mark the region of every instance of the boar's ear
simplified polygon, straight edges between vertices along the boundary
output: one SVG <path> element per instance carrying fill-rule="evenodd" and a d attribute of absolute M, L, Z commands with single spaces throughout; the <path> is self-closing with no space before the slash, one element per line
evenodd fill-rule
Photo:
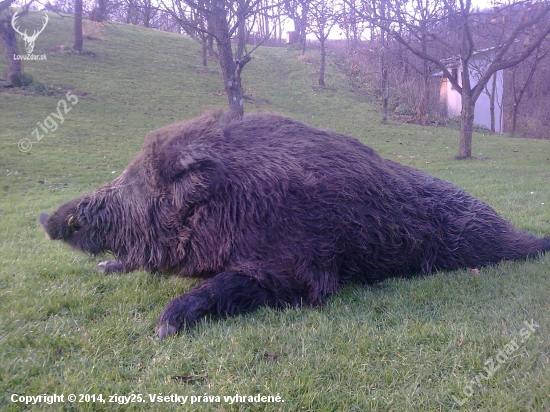
<path fill-rule="evenodd" d="M 174 193 L 174 197 L 179 200 L 190 202 L 197 202 L 206 199 L 217 190 L 219 184 L 223 174 L 223 164 L 219 159 L 205 150 L 200 148 L 187 148 L 179 153 L 174 152 L 167 156 L 167 163 L 163 174 L 168 181 L 166 182 L 178 193 Z"/>

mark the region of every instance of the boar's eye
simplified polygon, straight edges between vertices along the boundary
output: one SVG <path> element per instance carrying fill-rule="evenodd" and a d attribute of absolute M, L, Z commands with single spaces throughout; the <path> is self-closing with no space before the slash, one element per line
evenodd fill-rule
<path fill-rule="evenodd" d="M 76 221 L 73 215 L 71 215 L 68 220 L 67 225 L 71 232 L 77 231 L 80 227 L 80 226 Z"/>

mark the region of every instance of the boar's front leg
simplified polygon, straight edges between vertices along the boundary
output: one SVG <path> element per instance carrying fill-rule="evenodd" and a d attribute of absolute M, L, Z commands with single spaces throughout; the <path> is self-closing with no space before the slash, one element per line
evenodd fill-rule
<path fill-rule="evenodd" d="M 211 314 L 221 317 L 225 317 L 247 312 L 262 306 L 267 306 L 278 308 L 289 306 L 297 306 L 303 303 L 307 303 L 303 297 L 303 291 L 301 287 L 296 287 L 288 276 L 282 276 L 262 277 L 264 286 L 256 278 L 238 272 L 226 271 L 204 281 L 186 293 L 172 300 L 166 307 L 160 316 L 156 330 L 158 336 L 161 340 L 174 334 L 182 328 L 188 328 L 206 315 Z"/>
<path fill-rule="evenodd" d="M 107 261 L 103 261 L 98 264 L 98 265 L 102 267 L 105 274 L 118 273 L 118 272 L 123 273 L 124 271 L 122 263 L 118 261 L 114 260 L 109 260 Z"/>

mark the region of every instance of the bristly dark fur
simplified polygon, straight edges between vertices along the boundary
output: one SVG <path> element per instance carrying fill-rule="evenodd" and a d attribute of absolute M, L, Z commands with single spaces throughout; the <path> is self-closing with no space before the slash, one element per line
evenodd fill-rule
<path fill-rule="evenodd" d="M 89 253 L 112 251 L 118 261 L 102 262 L 106 272 L 119 270 L 127 272 L 138 268 L 183 276 L 208 278 L 199 285 L 171 302 L 160 316 L 157 332 L 162 339 L 208 314 L 226 316 L 252 310 L 262 305 L 277 307 L 305 304 L 319 304 L 344 284 L 350 282 L 372 282 L 389 277 L 494 264 L 504 259 L 521 259 L 550 250 L 550 240 L 515 230 L 489 206 L 453 185 L 417 170 L 382 158 L 374 151 L 354 139 L 334 132 L 319 130 L 290 119 L 271 114 L 251 115 L 227 125 L 221 114 L 212 112 L 194 120 L 165 127 L 150 133 L 138 155 L 118 178 L 90 194 L 68 202 L 51 216 L 43 214 L 39 221 L 51 238 L 64 240 L 74 247 Z"/>

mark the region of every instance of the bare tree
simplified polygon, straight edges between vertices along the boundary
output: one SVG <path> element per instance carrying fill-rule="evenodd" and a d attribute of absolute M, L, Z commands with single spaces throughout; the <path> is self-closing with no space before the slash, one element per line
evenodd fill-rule
<path fill-rule="evenodd" d="M 497 72 L 492 77 L 491 83 L 486 85 L 483 91 L 488 95 L 490 103 L 489 107 L 490 113 L 490 131 L 494 133 L 496 130 L 496 123 L 495 112 L 497 101 L 497 90 L 498 92 L 497 83 Z"/>
<path fill-rule="evenodd" d="M 212 24 L 209 20 L 209 14 L 204 12 L 206 5 L 204 0 L 196 0 L 197 7 L 193 7 L 184 1 L 178 0 L 173 0 L 170 6 L 163 2 L 164 11 L 172 17 L 179 25 L 182 31 L 202 45 L 202 65 L 206 68 L 208 60 L 208 56 L 218 56 L 213 47 L 213 42 L 214 38 L 210 29 Z"/>
<path fill-rule="evenodd" d="M 388 106 L 390 95 L 390 82 L 389 78 L 391 62 L 390 55 L 390 48 L 389 21 L 391 20 L 389 16 L 392 10 L 389 6 L 389 0 L 363 0 L 363 8 L 373 14 L 379 17 L 377 24 L 371 24 L 371 29 L 370 33 L 371 39 L 371 45 L 378 60 L 378 74 L 380 86 L 379 85 L 382 102 L 382 116 L 381 123 L 386 125 L 388 116 Z M 354 6 L 357 4 L 354 1 Z"/>
<path fill-rule="evenodd" d="M 531 83 L 537 70 L 539 63 L 547 56 L 550 51 L 550 46 L 549 42 L 545 42 L 546 44 L 540 46 L 536 51 L 532 59 L 524 61 L 522 65 L 527 67 L 527 72 L 523 79 L 520 79 L 519 70 L 522 67 L 516 66 L 512 69 L 511 78 L 511 82 L 512 86 L 511 95 L 513 102 L 511 113 L 511 125 L 510 134 L 514 135 L 516 133 L 517 125 L 517 120 L 520 104 L 527 89 Z"/>
<path fill-rule="evenodd" d="M 307 18 L 309 10 L 309 7 L 311 0 L 284 0 L 284 4 L 286 13 L 294 23 L 294 39 L 290 39 L 292 43 L 298 42 L 302 44 L 302 55 L 305 55 L 306 43 L 306 39 L 308 23 Z"/>
<path fill-rule="evenodd" d="M 316 36 L 320 43 L 321 48 L 320 71 L 319 70 L 318 84 L 324 87 L 325 83 L 326 51 L 326 41 L 328 38 L 333 27 L 336 25 L 338 17 L 333 0 L 312 0 L 309 6 L 308 26 L 310 31 Z"/>
<path fill-rule="evenodd" d="M 345 35 L 347 43 L 348 50 L 356 46 L 359 40 L 360 36 L 360 31 L 356 14 L 353 9 L 356 3 L 356 0 L 348 0 L 354 6 L 350 7 L 344 2 L 340 5 L 341 7 L 341 17 L 339 21 L 339 26 L 343 31 Z"/>
<path fill-rule="evenodd" d="M 550 34 L 550 4 L 546 2 L 533 3 L 521 2 L 487 11 L 480 11 L 473 8 L 470 0 L 443 0 L 439 9 L 434 13 L 423 15 L 426 5 L 422 0 L 413 0 L 414 7 L 405 7 L 400 0 L 388 0 L 388 4 L 392 9 L 392 13 L 384 16 L 375 8 L 368 8 L 367 0 L 363 0 L 361 8 L 355 7 L 356 13 L 386 32 L 394 39 L 420 58 L 433 63 L 451 83 L 460 94 L 462 101 L 460 141 L 457 158 L 471 158 L 471 152 L 475 103 L 494 73 L 516 65 L 531 55 L 545 38 Z M 471 80 L 470 71 L 472 58 L 478 49 L 489 47 L 487 42 L 494 41 L 490 46 L 493 52 L 492 59 L 474 86 Z M 449 68 L 447 58 L 456 57 L 460 66 L 461 77 L 457 79 Z M 418 39 L 423 37 L 429 38 L 434 46 L 423 49 L 419 44 Z M 519 41 L 523 45 L 519 48 L 511 47 Z M 516 18 L 510 20 L 510 13 L 514 14 Z"/>
<path fill-rule="evenodd" d="M 21 60 L 15 58 L 19 53 L 17 42 L 16 33 L 11 22 L 14 16 L 10 9 L 15 0 L 2 0 L 0 3 L 0 34 L 5 55 L 8 63 L 8 67 L 6 75 L 6 85 L 11 86 L 20 87 L 22 84 L 22 64 Z M 21 15 L 26 13 L 32 2 L 30 2 L 24 6 L 23 13 L 18 13 Z"/>
<path fill-rule="evenodd" d="M 223 75 L 224 87 L 229 102 L 229 115 L 235 117 L 242 117 L 244 113 L 244 94 L 242 86 L 242 72 L 246 64 L 250 62 L 253 51 L 262 44 L 264 39 L 249 51 L 247 45 L 248 37 L 254 23 L 254 17 L 268 10 L 263 4 L 263 0 L 182 0 L 179 9 L 183 14 L 175 12 L 173 8 L 163 4 L 164 10 L 177 18 L 188 33 L 192 34 L 193 31 L 208 35 L 204 37 L 193 35 L 191 36 L 204 45 L 207 41 L 209 36 L 215 40 L 217 47 L 217 55 Z M 198 20 L 190 17 L 189 12 L 201 12 Z M 232 49 L 235 42 L 235 50 Z"/>
<path fill-rule="evenodd" d="M 91 11 L 89 16 L 90 20 L 98 22 L 103 22 L 108 16 L 108 9 L 109 5 L 108 0 L 97 0 L 97 4 Z"/>
<path fill-rule="evenodd" d="M 83 4 L 82 0 L 74 0 L 74 41 L 73 48 L 78 54 L 82 54 L 83 42 L 82 20 L 83 18 Z"/>
<path fill-rule="evenodd" d="M 147 28 L 152 28 L 154 25 L 154 21 L 159 13 L 159 5 L 152 0 L 122 0 L 121 4 L 126 10 L 126 22 L 131 24 L 142 25 Z"/>

